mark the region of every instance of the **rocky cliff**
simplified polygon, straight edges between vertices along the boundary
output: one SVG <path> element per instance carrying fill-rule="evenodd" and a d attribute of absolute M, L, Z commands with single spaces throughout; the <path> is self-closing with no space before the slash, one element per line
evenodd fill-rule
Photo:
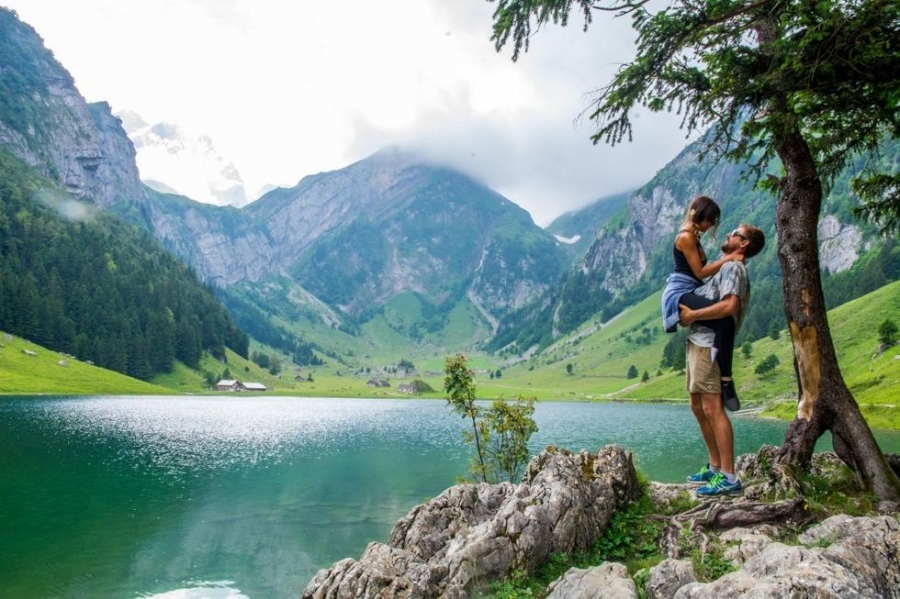
<path fill-rule="evenodd" d="M 3 49 L 4 82 L 0 89 L 6 108 L 0 118 L 0 143 L 49 179 L 58 183 L 77 199 L 93 201 L 105 209 L 121 201 L 142 202 L 144 195 L 134 160 L 135 152 L 120 123 L 111 113 L 107 103 L 88 105 L 76 88 L 71 76 L 43 45 L 42 40 L 32 28 L 18 20 L 12 11 L 1 9 L 0 14 L 0 33 L 8 42 Z"/>
<path fill-rule="evenodd" d="M 503 579 L 515 572 L 534 572 L 554 554 L 588 550 L 603 533 L 616 509 L 635 498 L 638 491 L 637 478 L 630 454 L 617 447 L 607 447 L 592 455 L 585 451 L 575 454 L 562 450 L 550 449 L 537 456 L 528 467 L 521 483 L 462 485 L 451 488 L 433 500 L 415 508 L 394 526 L 387 544 L 371 543 L 359 561 L 346 559 L 318 573 L 301 594 L 302 599 L 350 598 L 371 599 L 384 597 L 464 599 L 493 581 Z"/>

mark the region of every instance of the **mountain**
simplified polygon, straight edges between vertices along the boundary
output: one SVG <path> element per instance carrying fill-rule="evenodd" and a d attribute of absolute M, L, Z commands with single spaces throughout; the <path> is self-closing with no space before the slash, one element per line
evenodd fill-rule
<path fill-rule="evenodd" d="M 768 240 L 765 250 L 747 264 L 754 287 L 754 300 L 738 341 L 753 340 L 783 327 L 783 304 L 774 220 L 775 196 L 757 189 L 743 177 L 744 166 L 702 157 L 702 140 L 689 145 L 648 183 L 630 195 L 618 213 L 606 217 L 583 255 L 560 288 L 500 322 L 497 335 L 487 346 L 491 351 L 509 347 L 517 353 L 544 346 L 591 319 L 606 321 L 660 289 L 672 267 L 671 242 L 685 215 L 686 206 L 693 197 L 703 194 L 716 198 L 723 212 L 718 239 L 706 238 L 707 253 L 715 257 L 724 234 L 743 222 L 754 224 L 764 231 Z M 859 203 L 850 188 L 850 178 L 863 165 L 853 165 L 834 181 L 823 203 L 818 235 L 820 261 L 829 308 L 836 306 L 898 278 L 895 240 L 882 237 L 872 223 L 854 218 L 852 208 Z M 888 164 L 900 162 L 900 143 L 889 140 L 882 147 L 881 159 Z M 560 232 L 576 232 L 566 220 L 553 224 Z M 602 210 L 603 203 L 584 210 Z"/>
<path fill-rule="evenodd" d="M 258 341 L 310 365 L 323 356 L 356 368 L 388 354 L 399 357 L 426 352 L 433 356 L 479 346 L 514 360 L 541 350 L 587 323 L 598 326 L 659 289 L 671 265 L 671 241 L 689 200 L 700 192 L 714 196 L 724 208 L 723 232 L 745 220 L 761 226 L 770 238 L 766 251 L 750 263 L 755 299 L 741 334 L 757 338 L 772 331 L 780 316 L 780 273 L 775 246 L 773 197 L 753 190 L 737 166 L 702 159 L 697 143 L 688 147 L 648 184 L 630 195 L 606 198 L 541 230 L 517 204 L 464 174 L 400 148 L 387 148 L 342 169 L 306 176 L 295 187 L 274 189 L 244 207 L 207 205 L 170 192 L 175 186 L 151 188 L 140 183 L 133 141 L 105 103 L 86 105 L 66 71 L 43 46 L 38 36 L 9 11 L 0 11 L 3 34 L 0 46 L 0 144 L 52 187 L 79 202 L 55 202 L 55 210 L 91 208 L 138 226 L 186 264 L 227 306 L 234 321 Z M 897 277 L 894 240 L 880 238 L 870 224 L 851 219 L 854 200 L 845 178 L 837 179 L 825 203 L 819 241 L 829 302 L 843 302 Z M 180 133 L 159 126 L 153 139 L 175 141 Z M 897 160 L 897 144 L 886 144 L 885 160 Z M 28 182 L 17 186 L 15 194 L 31 194 Z M 134 115 L 122 115 L 132 128 L 141 124 Z M 156 289 L 155 272 L 144 278 Z M 150 265 L 129 259 L 139 271 Z M 142 279 L 131 272 L 133 285 Z"/>
<path fill-rule="evenodd" d="M 221 155 L 208 135 L 195 135 L 174 124 L 164 122 L 149 124 L 139 115 L 133 111 L 123 110 L 115 113 L 135 147 L 137 163 L 143 182 L 159 192 L 184 195 L 203 202 L 221 206 L 230 205 L 240 207 L 249 202 L 239 170 Z"/>
<path fill-rule="evenodd" d="M 55 182 L 74 197 L 140 226 L 187 263 L 202 280 L 212 285 L 246 325 L 279 346 L 300 347 L 295 319 L 299 309 L 312 321 L 359 334 L 360 326 L 378 317 L 399 335 L 414 338 L 436 334 L 460 320 L 481 339 L 499 318 L 549 292 L 568 268 L 564 248 L 551 235 L 535 225 L 526 211 L 474 179 L 398 148 L 388 148 L 343 169 L 304 177 L 295 188 L 273 190 L 245 208 L 213 206 L 140 184 L 134 145 L 124 131 L 126 125 L 137 139 L 179 152 L 187 148 L 182 131 L 163 125 L 149 126 L 133 113 L 114 117 L 105 103 L 88 105 L 75 88 L 72 78 L 44 47 L 34 30 L 18 21 L 13 12 L 4 11 L 8 57 L 3 99 L 16 110 L 7 112 L 0 128 L 0 142 L 50 181 Z M 262 320 L 281 315 L 276 330 Z M 166 191 L 177 186 L 167 181 Z"/>
<path fill-rule="evenodd" d="M 580 262 L 592 243 L 597 232 L 601 230 L 607 222 L 621 212 L 630 197 L 631 191 L 601 198 L 581 209 L 562 214 L 547 226 L 546 230 L 562 243 L 572 257 L 573 261 Z"/>
<path fill-rule="evenodd" d="M 14 12 L 0 8 L 0 172 L 0 329 L 51 348 L 141 379 L 172 369 L 175 359 L 196 367 L 204 350 L 223 358 L 226 345 L 246 356 L 249 339 L 236 326 L 208 288 L 150 236 L 109 213 L 115 206 L 128 206 L 139 211 L 149 198 L 137 175 L 132 145 L 106 103 L 87 104 L 77 91 L 68 72 L 53 59 L 34 30 L 18 20 Z"/>
<path fill-rule="evenodd" d="M 421 325 L 434 330 L 461 302 L 471 304 L 488 323 L 548 292 L 566 271 L 565 250 L 552 236 L 537 226 L 525 210 L 478 182 L 454 170 L 422 160 L 419 156 L 398 148 L 388 148 L 343 169 L 304 177 L 294 188 L 277 188 L 241 210 L 204 205 L 185 198 L 148 191 L 148 201 L 137 209 L 120 206 L 114 209 L 153 233 L 167 247 L 191 264 L 201 277 L 226 290 L 235 288 L 264 310 L 273 309 L 268 289 L 287 281 L 287 291 L 274 301 L 285 304 L 300 298 L 316 306 L 322 319 L 352 328 L 371 319 L 396 297 L 412 294 L 427 312 Z"/>

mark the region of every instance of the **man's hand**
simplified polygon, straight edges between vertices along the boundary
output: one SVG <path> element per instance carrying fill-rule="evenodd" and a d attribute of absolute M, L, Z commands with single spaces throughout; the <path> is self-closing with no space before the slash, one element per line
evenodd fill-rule
<path fill-rule="evenodd" d="M 679 322 L 682 326 L 687 327 L 694 323 L 697 320 L 695 315 L 696 311 L 689 308 L 683 304 L 679 304 L 679 308 L 680 318 Z"/>
<path fill-rule="evenodd" d="M 696 322 L 716 319 L 735 315 L 740 307 L 740 300 L 737 295 L 729 294 L 723 299 L 711 306 L 695 310 L 690 309 L 683 304 L 679 304 L 680 324 L 686 327 Z"/>

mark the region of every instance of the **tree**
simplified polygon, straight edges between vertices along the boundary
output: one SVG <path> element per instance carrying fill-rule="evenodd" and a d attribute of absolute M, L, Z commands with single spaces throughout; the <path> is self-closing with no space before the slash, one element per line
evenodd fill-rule
<path fill-rule="evenodd" d="M 566 371 L 568 375 L 572 375 L 573 373 L 573 366 L 571 363 L 567 363 L 566 367 Z"/>
<path fill-rule="evenodd" d="M 643 382 L 648 382 L 650 379 L 650 375 L 648 371 L 646 370 L 645 370 L 642 375 L 641 380 Z"/>
<path fill-rule="evenodd" d="M 447 400 L 453 412 L 464 418 L 469 419 L 472 425 L 472 433 L 466 433 L 465 437 L 467 442 L 474 442 L 476 447 L 477 461 L 474 465 L 473 469 L 480 480 L 485 481 L 487 477 L 487 472 L 482 444 L 482 434 L 479 429 L 478 420 L 479 410 L 475 403 L 476 398 L 475 391 L 474 372 L 468 367 L 466 357 L 462 354 L 455 355 L 457 356 L 445 358 L 445 370 L 444 389 L 447 394 Z"/>
<path fill-rule="evenodd" d="M 415 379 L 410 383 L 416 394 L 427 393 L 433 392 L 434 390 L 426 381 L 419 379 Z"/>
<path fill-rule="evenodd" d="M 269 366 L 268 370 L 270 374 L 277 376 L 281 371 L 282 367 L 282 363 L 280 359 L 276 356 L 272 356 L 270 360 Z"/>
<path fill-rule="evenodd" d="M 502 478 L 513 482 L 517 481 L 529 458 L 528 443 L 532 434 L 539 429 L 532 417 L 536 398 L 517 396 L 514 401 L 509 401 L 502 397 L 495 398 L 484 417 L 490 435 L 486 446 L 486 457 L 495 482 Z"/>
<path fill-rule="evenodd" d="M 492 39 L 499 51 L 511 40 L 513 61 L 527 48 L 533 31 L 550 22 L 565 25 L 574 7 L 583 17 L 585 30 L 592 22 L 595 10 L 630 17 L 637 34 L 636 54 L 595 97 L 588 116 L 598 125 L 592 140 L 612 144 L 631 138 L 631 110 L 641 105 L 653 111 L 677 110 L 688 133 L 706 130 L 704 152 L 748 164 L 747 174 L 777 196 L 775 219 L 786 316 L 793 347 L 798 383 L 798 410 L 780 449 L 778 464 L 781 468 L 808 467 L 817 438 L 830 430 L 836 453 L 881 500 L 900 501 L 900 480 L 890 468 L 841 375 L 827 319 L 818 258 L 817 227 L 824 189 L 841 169 L 861 155 L 874 156 L 884 138 L 900 133 L 898 102 L 900 20 L 896 0 L 678 0 L 653 13 L 649 0 L 497 0 Z M 881 173 L 868 166 L 853 180 L 854 189 L 864 200 L 858 211 L 870 214 L 886 231 L 900 228 L 900 172 Z M 780 160 L 778 175 L 767 171 Z"/>
<path fill-rule="evenodd" d="M 878 328 L 879 340 L 884 345 L 889 346 L 893 345 L 896 340 L 896 338 L 898 331 L 898 327 L 894 321 L 890 319 L 886 319 Z"/>
<path fill-rule="evenodd" d="M 754 371 L 757 375 L 764 376 L 771 373 L 781 363 L 777 356 L 773 354 L 769 354 L 755 367 Z"/>
<path fill-rule="evenodd" d="M 508 401 L 501 396 L 494 400 L 488 409 L 476 405 L 474 375 L 473 371 L 469 369 L 464 355 L 459 354 L 445 359 L 445 373 L 444 388 L 447 394 L 447 400 L 453 411 L 472 423 L 472 432 L 464 432 L 464 438 L 467 443 L 474 443 L 477 456 L 473 458 L 471 470 L 477 480 L 484 482 L 498 482 L 502 477 L 513 482 L 517 479 L 529 457 L 528 443 L 537 426 L 533 418 L 535 398 L 518 396 L 514 401 Z"/>
<path fill-rule="evenodd" d="M 635 365 L 631 365 L 628 370 L 627 373 L 627 378 L 629 379 L 633 379 L 638 377 L 638 371 Z"/>
<path fill-rule="evenodd" d="M 747 341 L 742 344 L 741 349 L 742 354 L 745 359 L 749 359 L 752 355 L 753 347 L 751 341 Z"/>

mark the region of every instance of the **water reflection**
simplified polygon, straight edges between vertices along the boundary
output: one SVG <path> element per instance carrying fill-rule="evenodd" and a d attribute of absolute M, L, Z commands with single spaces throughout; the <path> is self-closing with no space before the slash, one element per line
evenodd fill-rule
<path fill-rule="evenodd" d="M 149 595 L 140 594 L 139 597 L 150 599 L 250 599 L 238 590 L 227 586 L 234 583 L 227 581 L 221 582 L 203 583 L 197 583 L 197 586 L 190 588 L 178 589 L 157 594 Z"/>

